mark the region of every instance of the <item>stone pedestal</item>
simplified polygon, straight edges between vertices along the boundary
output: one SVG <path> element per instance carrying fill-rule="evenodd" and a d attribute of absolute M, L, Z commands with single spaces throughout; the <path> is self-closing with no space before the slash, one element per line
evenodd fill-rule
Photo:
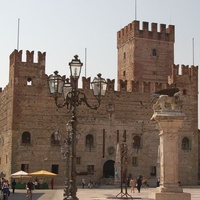
<path fill-rule="evenodd" d="M 149 199 L 164 200 L 191 200 L 191 194 L 189 193 L 185 193 L 181 192 L 183 193 L 169 192 L 151 192 L 149 195 Z"/>
<path fill-rule="evenodd" d="M 154 193 L 149 194 L 149 198 L 160 200 L 191 200 L 191 194 L 187 193 L 183 193 L 182 187 L 179 187 L 178 180 L 179 182 L 178 173 L 179 168 L 178 149 L 178 141 L 179 135 L 178 133 L 183 121 L 185 117 L 185 114 L 179 111 L 158 111 L 154 113 L 151 119 L 157 121 L 160 131 L 160 135 L 159 133 L 160 139 L 160 187 L 158 187 Z"/>

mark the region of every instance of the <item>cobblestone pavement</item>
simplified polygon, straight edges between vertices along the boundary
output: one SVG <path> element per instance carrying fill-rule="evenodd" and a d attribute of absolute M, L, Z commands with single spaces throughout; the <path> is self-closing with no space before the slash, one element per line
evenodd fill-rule
<path fill-rule="evenodd" d="M 121 190 L 120 188 L 106 187 L 102 187 L 100 188 L 91 189 L 85 188 L 86 189 L 78 188 L 78 190 L 77 195 L 79 199 L 80 200 L 98 200 L 113 199 L 119 194 Z M 63 189 L 59 188 L 58 189 L 40 190 L 34 190 L 33 195 L 33 199 L 31 200 L 62 200 L 63 198 Z M 155 191 L 155 188 L 142 188 L 140 193 L 134 192 L 136 193 L 130 193 L 130 189 L 128 187 L 128 194 L 132 195 L 133 199 L 137 199 L 148 200 L 148 196 L 149 192 L 154 191 Z M 192 187 L 190 188 L 184 188 L 184 192 L 191 193 L 192 198 L 190 199 L 193 200 L 200 200 L 200 187 Z M 23 190 L 16 190 L 15 194 L 10 194 L 9 200 L 26 200 L 26 191 L 25 189 Z"/>

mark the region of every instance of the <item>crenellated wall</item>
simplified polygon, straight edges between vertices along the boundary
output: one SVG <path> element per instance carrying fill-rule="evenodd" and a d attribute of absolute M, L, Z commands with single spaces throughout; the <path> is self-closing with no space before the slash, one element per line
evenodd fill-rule
<path fill-rule="evenodd" d="M 149 30 L 149 23 L 147 22 L 142 22 L 142 30 L 140 30 L 140 22 L 135 20 L 136 21 L 134 21 L 123 28 L 119 31 L 117 33 L 117 46 L 120 46 L 125 43 L 129 40 L 133 39 L 135 37 L 143 38 L 147 39 L 151 39 L 165 41 L 169 41 L 174 42 L 175 40 L 175 26 L 173 25 L 169 25 L 166 29 L 166 24 L 160 24 L 160 31 L 157 30 L 157 23 L 152 23 L 151 26 L 151 30 Z"/>
<path fill-rule="evenodd" d="M 21 50 L 19 51 L 15 49 L 11 55 L 10 56 L 10 65 L 12 65 L 16 63 L 23 63 L 21 62 L 29 63 L 33 63 L 45 66 L 46 52 L 42 53 L 39 50 L 38 54 L 38 58 L 37 62 L 38 63 L 34 62 L 34 51 L 31 51 L 31 52 L 27 50 L 26 53 L 26 61 L 22 61 L 22 55 L 23 51 Z"/>
<path fill-rule="evenodd" d="M 195 82 L 197 85 L 198 81 L 198 66 L 180 65 L 182 66 L 178 65 L 172 65 L 172 75 L 168 77 L 168 82 L 171 84 L 175 83 L 179 82 L 177 83 L 188 84 L 190 82 Z"/>
<path fill-rule="evenodd" d="M 171 69 L 172 74 L 168 77 L 169 84 L 166 80 L 166 83 L 155 82 L 137 81 L 131 81 L 131 91 L 127 89 L 128 80 L 120 80 L 120 86 L 119 84 L 120 91 L 143 93 L 151 93 L 168 87 L 168 85 L 174 83 L 183 76 L 188 78 L 183 79 L 183 81 L 191 78 L 194 77 L 198 78 L 198 66 L 181 65 L 181 67 L 178 65 L 172 64 Z M 43 66 L 45 70 L 45 65 L 46 53 L 41 53 L 39 50 L 38 55 L 38 57 L 37 62 L 34 62 L 34 51 L 26 51 L 26 61 L 22 61 L 22 50 L 19 51 L 15 50 L 11 53 L 10 58 L 10 66 L 14 66 L 18 63 L 18 68 L 21 66 L 20 63 L 24 66 L 29 66 L 30 68 L 30 64 L 35 64 L 32 66 Z M 91 89 L 90 86 L 91 78 L 82 77 L 82 89 Z M 110 91 L 114 91 L 115 85 L 115 79 L 111 80 L 107 78 L 107 90 Z M 5 93 L 8 89 L 8 85 L 5 89 L 0 92 L 1 93 Z M 144 27 L 148 28 L 148 24 L 144 23 Z M 153 25 L 154 29 L 155 29 L 155 24 Z M 164 30 L 164 26 L 162 26 L 163 31 Z M 133 22 L 136 23 L 136 21 Z"/>
<path fill-rule="evenodd" d="M 127 80 L 127 88 L 129 92 L 133 91 L 132 88 L 132 82 L 143 81 L 143 84 L 140 83 L 139 90 L 140 91 L 148 92 L 149 90 L 153 92 L 155 87 L 150 84 L 155 81 L 158 84 L 166 84 L 168 77 L 171 73 L 171 65 L 174 64 L 174 46 L 175 30 L 175 26 L 169 25 L 167 28 L 165 24 L 160 24 L 160 29 L 158 32 L 156 23 L 151 23 L 151 30 L 149 30 L 149 25 L 147 21 L 142 23 L 143 26 L 141 31 L 140 28 L 140 21 L 133 21 L 117 33 L 118 62 L 118 90 L 120 90 L 120 81 L 123 80 L 123 81 Z M 147 86 L 148 82 L 151 86 Z"/>

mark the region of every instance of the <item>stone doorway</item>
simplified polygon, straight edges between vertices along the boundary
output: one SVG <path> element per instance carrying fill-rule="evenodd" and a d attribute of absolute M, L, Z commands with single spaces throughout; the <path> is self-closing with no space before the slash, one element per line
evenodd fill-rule
<path fill-rule="evenodd" d="M 103 177 L 106 178 L 114 178 L 114 163 L 116 163 L 112 160 L 109 160 L 105 162 L 103 166 Z"/>

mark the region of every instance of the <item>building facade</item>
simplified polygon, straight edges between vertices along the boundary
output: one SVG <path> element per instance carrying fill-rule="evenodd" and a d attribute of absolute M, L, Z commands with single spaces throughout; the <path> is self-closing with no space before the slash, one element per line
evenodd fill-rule
<path fill-rule="evenodd" d="M 101 180 L 103 184 L 112 184 L 115 177 L 115 172 L 114 168 L 117 144 L 121 144 L 124 136 L 126 141 L 128 151 L 127 166 L 127 174 L 135 177 L 142 175 L 148 178 L 150 184 L 155 185 L 159 170 L 157 165 L 158 159 L 159 131 L 156 123 L 150 120 L 153 113 L 152 106 L 147 106 L 152 98 L 150 93 L 166 88 L 171 84 L 175 84 L 181 91 L 183 102 L 183 112 L 187 115 L 180 132 L 179 147 L 180 165 L 180 179 L 183 185 L 194 185 L 198 183 L 198 98 L 198 67 L 192 66 L 183 66 L 174 65 L 174 40 L 175 30 L 174 26 L 160 25 L 160 31 L 157 30 L 157 24 L 153 23 L 150 32 L 147 21 L 143 23 L 143 29 L 139 30 L 139 22 L 135 21 L 117 32 L 118 64 L 118 90 L 115 92 L 115 80 L 107 79 L 107 93 L 98 110 L 92 110 L 84 105 L 80 105 L 77 110 L 78 130 L 80 137 L 77 143 L 77 183 L 81 184 L 81 179 L 85 178 L 86 182 Z M 71 113 L 65 108 L 57 108 L 49 92 L 47 80 L 48 76 L 45 73 L 45 53 L 38 52 L 38 59 L 34 62 L 34 52 L 26 51 L 26 60 L 22 61 L 22 51 L 14 50 L 10 56 L 9 84 L 0 92 L 0 170 L 6 173 L 7 178 L 13 173 L 21 169 L 28 172 L 44 169 L 59 174 L 55 179 L 55 184 L 63 185 L 66 174 L 66 161 L 62 159 L 60 149 L 64 140 L 67 136 L 66 125 L 71 118 Z M 85 93 L 90 104 L 95 104 L 95 99 L 90 88 L 90 78 L 83 77 L 81 91 Z M 60 140 L 55 139 L 56 130 L 61 135 Z"/>

